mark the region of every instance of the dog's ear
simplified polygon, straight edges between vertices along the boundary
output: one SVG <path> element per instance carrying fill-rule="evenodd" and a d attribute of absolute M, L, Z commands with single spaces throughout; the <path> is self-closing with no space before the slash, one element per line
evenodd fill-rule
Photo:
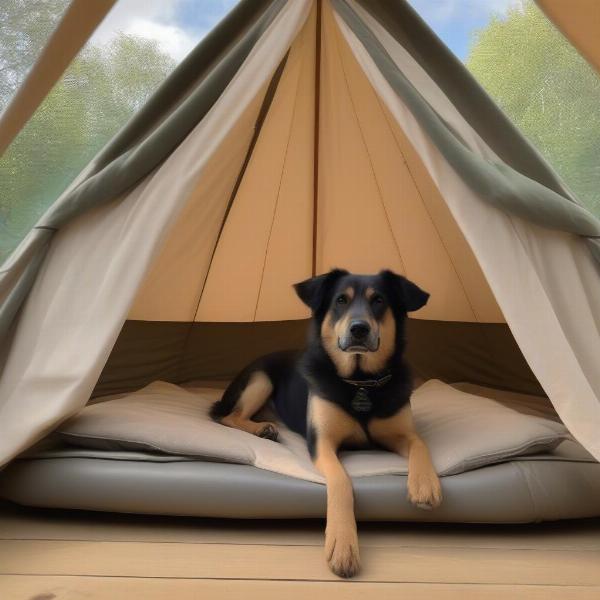
<path fill-rule="evenodd" d="M 427 302 L 430 295 L 408 279 L 389 270 L 384 270 L 379 274 L 385 282 L 393 291 L 407 312 L 415 311 L 423 307 Z"/>
<path fill-rule="evenodd" d="M 329 272 L 306 280 L 296 284 L 293 286 L 297 294 L 304 304 L 306 304 L 314 313 L 320 308 L 327 296 L 327 292 L 336 281 L 341 277 L 348 274 L 348 271 L 340 269 L 334 269 Z"/>

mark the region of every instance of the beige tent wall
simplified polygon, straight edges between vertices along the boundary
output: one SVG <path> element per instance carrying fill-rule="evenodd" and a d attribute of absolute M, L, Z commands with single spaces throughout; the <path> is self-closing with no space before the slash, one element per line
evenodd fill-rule
<path fill-rule="evenodd" d="M 139 291 L 129 315 L 130 319 L 152 321 L 181 321 L 226 322 L 307 318 L 307 311 L 297 300 L 291 287 L 292 283 L 311 276 L 312 234 L 316 9 L 314 5 L 310 15 L 292 46 L 266 118 L 220 235 L 223 213 L 209 215 L 209 220 L 203 217 L 205 198 L 193 197 L 172 230 L 159 256 Z M 221 189 L 231 191 L 240 171 L 223 169 Z"/>
<path fill-rule="evenodd" d="M 224 216 L 227 204 L 243 161 L 266 89 L 264 84 L 241 117 L 235 128 L 211 158 L 201 181 L 190 193 L 186 204 L 141 286 L 129 314 L 129 318 L 151 320 L 153 315 L 159 314 L 162 320 L 173 320 L 188 321 L 193 319 L 202 285 L 208 271 L 211 252 L 216 243 L 220 225 Z"/>
<path fill-rule="evenodd" d="M 309 314 L 293 292 L 292 284 L 311 276 L 312 248 L 315 94 L 316 5 L 306 24 L 291 48 L 288 60 L 268 115 L 226 222 L 194 320 L 203 322 L 267 321 L 306 318 Z"/>
<path fill-rule="evenodd" d="M 417 154 L 376 95 L 335 24 L 329 3 L 323 2 L 319 108 L 318 185 L 316 231 L 316 271 L 320 273 L 337 266 L 364 273 L 390 268 L 413 279 L 432 294 L 430 302 L 415 317 L 448 321 L 497 323 L 505 321 L 473 254 Z M 299 319 L 309 315 L 292 290 L 292 284 L 311 275 L 313 244 L 316 7 L 292 47 L 272 103 L 212 257 L 218 213 L 200 220 L 201 202 L 194 198 L 175 227 L 138 295 L 128 318 L 151 321 L 245 322 Z M 231 187 L 231 173 L 224 175 L 223 188 Z"/>

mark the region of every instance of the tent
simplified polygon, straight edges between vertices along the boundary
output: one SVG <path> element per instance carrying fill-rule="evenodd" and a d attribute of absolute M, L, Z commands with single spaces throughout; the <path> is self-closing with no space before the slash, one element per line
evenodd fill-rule
<path fill-rule="evenodd" d="M 548 397 L 566 427 L 587 451 L 600 460 L 600 222 L 582 207 L 537 151 L 530 145 L 405 1 L 368 0 L 244 0 L 201 42 L 127 126 L 60 197 L 10 257 L 0 273 L 0 464 L 7 464 L 95 397 L 138 389 L 151 381 L 226 380 L 252 358 L 267 351 L 303 345 L 308 313 L 293 294 L 291 284 L 336 266 L 363 273 L 389 268 L 406 275 L 432 294 L 430 303 L 408 321 L 409 358 L 418 376 Z M 569 21 L 555 3 L 544 1 L 568 33 Z M 582 32 L 588 55 L 597 51 L 597 42 Z M 597 463 L 587 464 L 598 481 Z"/>

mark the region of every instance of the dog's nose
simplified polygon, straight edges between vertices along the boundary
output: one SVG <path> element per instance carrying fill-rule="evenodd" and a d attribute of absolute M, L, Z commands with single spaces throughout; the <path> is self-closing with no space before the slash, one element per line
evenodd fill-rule
<path fill-rule="evenodd" d="M 365 321 L 359 320 L 355 320 L 350 323 L 349 329 L 351 334 L 354 339 L 358 340 L 362 340 L 366 338 L 370 332 L 370 328 L 369 324 Z"/>

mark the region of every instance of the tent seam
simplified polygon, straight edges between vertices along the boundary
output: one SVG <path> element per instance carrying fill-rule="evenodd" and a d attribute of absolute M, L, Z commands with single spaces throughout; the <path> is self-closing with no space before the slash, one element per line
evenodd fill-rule
<path fill-rule="evenodd" d="M 316 277 L 318 259 L 317 255 L 318 241 L 318 211 L 319 189 L 320 122 L 320 112 L 321 96 L 320 91 L 321 69 L 322 43 L 322 0 L 315 0 L 316 4 L 315 66 L 314 123 L 313 164 L 313 197 L 312 252 L 311 275 Z"/>
<path fill-rule="evenodd" d="M 352 95 L 346 71 L 344 67 L 344 62 L 339 47 L 339 28 L 336 26 L 335 42 L 337 54 L 340 62 L 341 68 L 349 98 L 355 118 L 361 137 L 362 142 L 368 157 L 372 175 L 377 189 L 379 199 L 383 209 L 388 227 L 404 272 L 404 275 L 408 276 L 406 265 L 403 258 L 395 235 L 393 231 L 378 179 L 375 170 L 372 159 L 357 112 Z"/>
<path fill-rule="evenodd" d="M 286 145 L 275 203 L 267 240 L 265 248 L 263 263 L 256 302 L 253 317 L 255 323 L 259 305 L 266 266 L 271 237 L 278 208 L 283 177 L 286 169 L 287 157 L 296 114 L 299 86 L 299 82 L 301 77 L 304 60 L 303 56 L 298 72 L 295 89 L 294 102 Z M 306 40 L 304 38 L 300 52 L 304 50 Z"/>
<path fill-rule="evenodd" d="M 455 265 L 439 231 L 424 201 L 423 196 L 415 179 L 393 130 L 387 116 L 386 112 L 383 108 L 379 96 L 374 89 L 370 86 L 381 109 L 386 123 L 390 132 L 406 166 L 422 204 L 439 239 L 446 253 L 465 296 L 465 299 L 471 311 L 476 322 L 481 322 L 470 300 L 463 282 L 459 275 Z M 386 216 L 390 230 L 399 253 L 400 253 L 389 219 L 387 211 L 380 192 L 380 197 Z M 340 36 L 339 27 L 336 30 L 336 38 Z M 347 85 L 350 97 L 351 95 L 348 83 Z M 366 148 L 366 143 L 363 136 L 363 142 Z M 367 149 L 371 163 L 372 161 Z M 351 97 L 351 99 L 354 109 L 354 104 Z M 343 59 L 342 61 L 342 69 L 343 67 Z"/>

